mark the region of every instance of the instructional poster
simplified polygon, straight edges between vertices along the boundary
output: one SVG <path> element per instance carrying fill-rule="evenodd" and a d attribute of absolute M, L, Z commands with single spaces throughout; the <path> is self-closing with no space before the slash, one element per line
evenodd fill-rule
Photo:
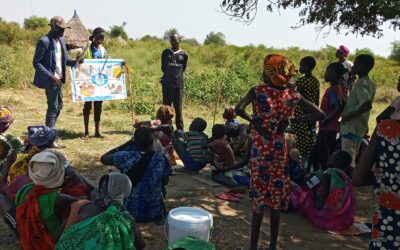
<path fill-rule="evenodd" d="M 71 69 L 71 78 L 72 98 L 74 102 L 102 101 L 107 100 L 111 100 L 126 99 L 127 97 L 125 75 L 123 69 L 123 59 L 85 59 L 83 63 L 74 68 Z"/>

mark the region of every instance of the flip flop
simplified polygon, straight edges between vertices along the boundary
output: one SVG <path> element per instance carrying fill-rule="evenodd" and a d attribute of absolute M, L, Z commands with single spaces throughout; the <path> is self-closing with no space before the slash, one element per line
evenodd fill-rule
<path fill-rule="evenodd" d="M 222 192 L 218 193 L 216 193 L 215 196 L 220 199 L 223 200 L 228 201 L 239 202 L 240 200 L 239 198 L 235 197 L 228 193 Z"/>

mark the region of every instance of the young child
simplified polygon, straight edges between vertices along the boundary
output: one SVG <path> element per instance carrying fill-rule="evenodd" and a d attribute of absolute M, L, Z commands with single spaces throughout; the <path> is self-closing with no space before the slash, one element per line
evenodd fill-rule
<path fill-rule="evenodd" d="M 173 130 L 172 119 L 175 115 L 175 111 L 173 107 L 166 105 L 161 105 L 159 109 L 157 110 L 156 119 L 151 121 L 144 121 L 134 124 L 135 129 L 142 126 L 147 127 L 151 130 L 154 138 L 154 150 L 162 152 L 167 156 L 171 165 L 176 165 L 174 154 L 174 150 L 172 144 L 172 138 Z"/>
<path fill-rule="evenodd" d="M 342 138 L 342 150 L 348 152 L 352 157 L 352 163 L 351 165 L 353 172 L 356 166 L 355 159 L 359 150 L 361 140 L 368 130 L 368 122 L 375 95 L 376 87 L 374 82 L 367 76 L 374 66 L 374 59 L 371 55 L 363 54 L 356 57 L 354 65 L 352 68 L 352 74 L 360 76 L 358 80 L 355 84 L 348 97 L 344 106 L 344 109 L 341 115 L 342 117 L 340 129 L 340 133 Z"/>
<path fill-rule="evenodd" d="M 232 126 L 235 127 L 239 126 L 240 124 L 238 120 L 236 118 L 236 114 L 234 108 L 234 106 L 229 106 L 224 109 L 223 118 L 224 120 L 225 118 L 225 125 L 228 127 Z"/>
<path fill-rule="evenodd" d="M 323 172 L 320 170 L 311 174 L 311 178 L 307 182 L 307 187 L 296 186 L 291 195 L 291 201 L 295 208 L 304 215 L 317 227 L 321 229 L 338 231 L 346 229 L 353 225 L 355 212 L 355 195 L 351 181 L 345 172 L 347 171 L 351 163 L 351 157 L 346 151 L 336 151 L 332 156 L 327 163 L 328 169 Z"/>
<path fill-rule="evenodd" d="M 215 156 L 214 159 L 214 163 L 219 167 L 223 169 L 233 166 L 235 162 L 235 158 L 234 153 L 226 138 L 226 129 L 225 125 L 221 124 L 216 124 L 212 129 L 212 140 L 208 145 L 211 149 Z"/>
<path fill-rule="evenodd" d="M 173 139 L 173 146 L 178 155 L 183 162 L 185 169 L 193 172 L 197 172 L 204 168 L 207 163 L 210 162 L 210 156 L 208 152 L 204 148 L 208 140 L 208 136 L 204 132 L 207 126 L 207 122 L 203 119 L 197 116 L 192 122 L 189 128 L 189 131 L 185 133 L 176 132 Z"/>
<path fill-rule="evenodd" d="M 320 88 L 320 84 L 317 78 L 313 76 L 312 72 L 316 65 L 316 62 L 314 58 L 310 56 L 305 56 L 307 57 L 301 58 L 299 72 L 305 75 L 296 81 L 297 90 L 304 98 L 317 106 L 319 105 Z M 291 125 L 297 138 L 297 149 L 301 152 L 302 161 L 306 166 L 308 163 L 308 159 L 311 153 L 315 143 L 316 122 L 299 122 Z M 301 117 L 309 114 L 305 110 L 300 107 L 296 107 L 294 117 Z"/>
<path fill-rule="evenodd" d="M 391 103 L 389 107 L 387 107 L 376 119 L 378 124 L 381 120 L 387 119 L 390 119 L 399 120 L 400 118 L 400 95 L 394 99 Z M 399 77 L 397 85 L 397 90 L 400 94 L 400 77 Z"/>
<path fill-rule="evenodd" d="M 212 179 L 216 182 L 229 187 L 236 187 L 241 185 L 248 186 L 249 184 L 249 179 L 246 171 L 237 171 L 244 167 L 248 164 L 250 156 L 250 148 L 248 147 L 243 158 L 239 162 L 235 162 L 235 158 L 234 153 L 231 147 L 226 139 L 226 129 L 225 125 L 221 124 L 215 124 L 212 130 L 212 135 L 211 142 L 204 148 L 210 148 L 214 156 L 213 161 L 215 168 L 212 172 Z"/>
<path fill-rule="evenodd" d="M 344 100 L 342 89 L 338 85 L 339 81 L 345 70 L 342 64 L 337 62 L 328 65 L 325 74 L 325 81 L 330 83 L 330 87 L 326 89 L 321 102 L 321 109 L 326 113 L 326 118 L 319 122 L 319 131 L 317 136 L 316 147 L 315 146 L 316 153 L 313 160 L 313 165 L 314 171 L 321 169 L 326 171 L 326 162 L 335 149 L 337 133 L 338 133 L 340 125 L 339 119 Z"/>

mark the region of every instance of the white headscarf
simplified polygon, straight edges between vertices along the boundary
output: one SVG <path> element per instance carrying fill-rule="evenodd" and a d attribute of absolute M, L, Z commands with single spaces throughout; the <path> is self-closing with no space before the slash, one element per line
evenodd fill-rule
<path fill-rule="evenodd" d="M 59 153 L 53 152 L 49 150 L 45 150 L 33 156 L 29 164 L 29 177 L 31 178 L 35 185 L 40 185 L 46 188 L 55 188 L 59 187 L 63 184 L 65 172 L 64 166 L 65 162 L 65 159 L 63 155 Z"/>

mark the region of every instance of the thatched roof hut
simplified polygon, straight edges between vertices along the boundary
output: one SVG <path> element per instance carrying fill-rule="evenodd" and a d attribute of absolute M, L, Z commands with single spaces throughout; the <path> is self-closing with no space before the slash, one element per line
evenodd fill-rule
<path fill-rule="evenodd" d="M 90 34 L 89 33 L 77 14 L 76 10 L 75 9 L 73 18 L 66 23 L 72 26 L 71 27 L 71 28 L 65 30 L 64 36 L 68 50 L 80 48 L 83 48 L 86 44 L 89 39 Z"/>

